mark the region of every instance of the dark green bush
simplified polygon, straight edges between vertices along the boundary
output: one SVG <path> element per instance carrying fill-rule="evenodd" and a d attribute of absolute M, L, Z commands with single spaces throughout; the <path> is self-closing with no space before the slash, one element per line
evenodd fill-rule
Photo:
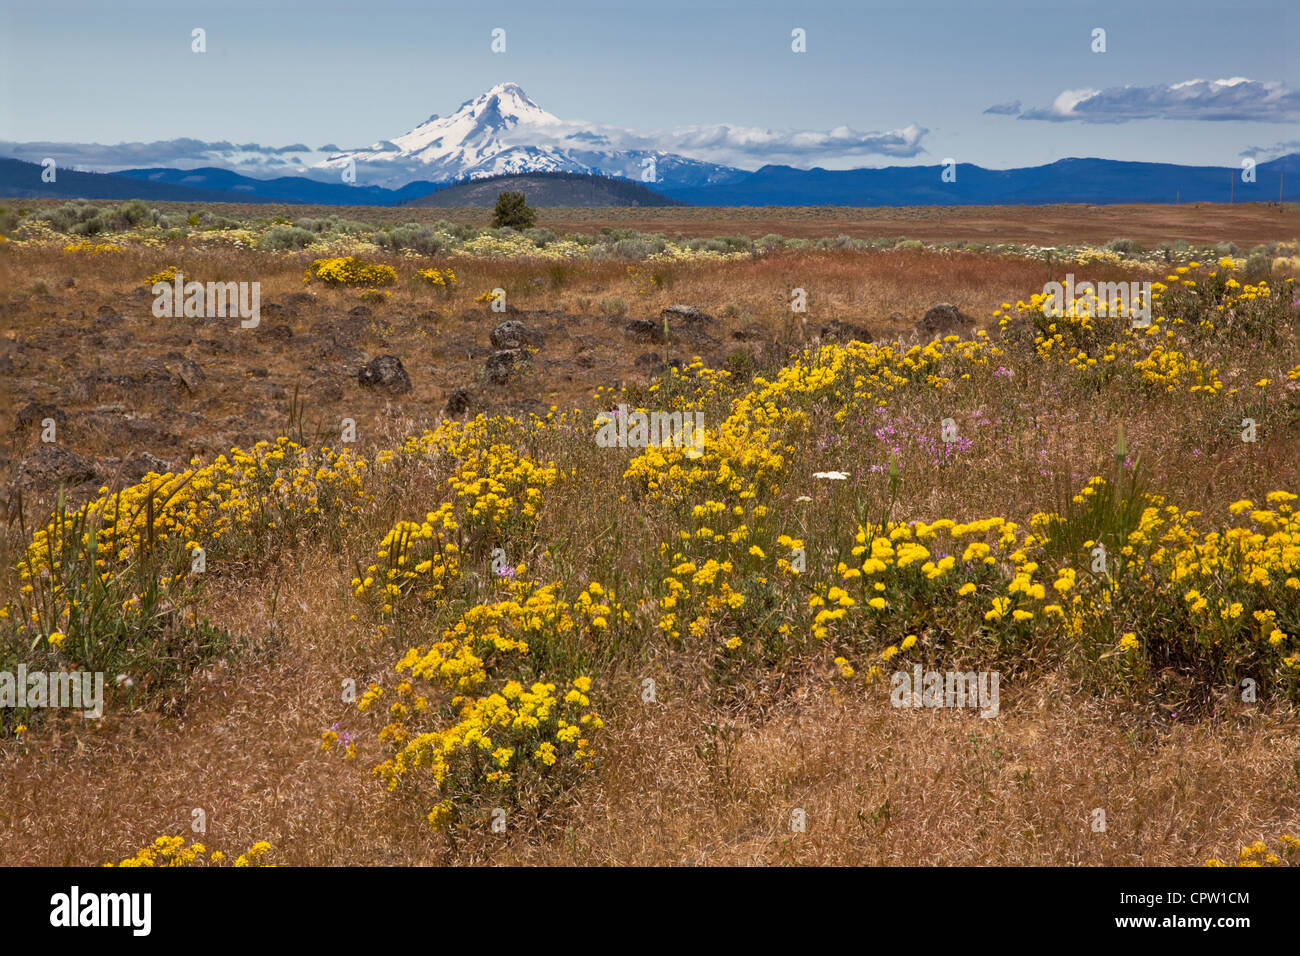
<path fill-rule="evenodd" d="M 534 227 L 536 222 L 536 211 L 527 205 L 524 193 L 516 191 L 505 191 L 498 195 L 492 222 L 495 228 L 510 228 L 522 231 Z"/>

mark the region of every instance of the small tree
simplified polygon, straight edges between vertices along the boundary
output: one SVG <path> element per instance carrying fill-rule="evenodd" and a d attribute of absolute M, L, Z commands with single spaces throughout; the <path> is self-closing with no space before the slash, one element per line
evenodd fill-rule
<path fill-rule="evenodd" d="M 507 191 L 499 194 L 494 211 L 493 228 L 507 227 L 521 230 L 534 227 L 536 220 L 536 211 L 527 205 L 524 193 L 515 191 Z"/>

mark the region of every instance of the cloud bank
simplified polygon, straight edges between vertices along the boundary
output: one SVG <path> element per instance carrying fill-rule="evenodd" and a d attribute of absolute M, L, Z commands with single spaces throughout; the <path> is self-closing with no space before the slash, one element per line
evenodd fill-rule
<path fill-rule="evenodd" d="M 1049 106 L 1017 112 L 1020 119 L 1058 122 L 1119 123 L 1141 120 L 1245 121 L 1275 123 L 1300 123 L 1300 94 L 1276 82 L 1259 82 L 1241 76 L 1217 80 L 1193 79 L 1166 86 L 1130 86 L 1062 91 Z M 986 113 L 1013 115 L 1004 105 L 987 108 Z"/>

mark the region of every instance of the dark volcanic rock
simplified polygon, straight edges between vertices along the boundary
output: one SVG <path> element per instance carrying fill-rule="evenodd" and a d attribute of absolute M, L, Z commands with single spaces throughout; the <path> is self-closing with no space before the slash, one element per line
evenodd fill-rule
<path fill-rule="evenodd" d="M 55 443 L 43 443 L 37 446 L 20 461 L 15 472 L 13 483 L 17 488 L 44 491 L 60 485 L 74 486 L 98 480 L 98 474 L 93 463 Z"/>
<path fill-rule="evenodd" d="M 498 350 L 515 349 L 529 347 L 538 348 L 544 343 L 541 334 L 529 328 L 519 321 L 515 320 L 509 320 L 500 324 L 491 332 L 490 339 L 493 348 Z"/>
<path fill-rule="evenodd" d="M 205 375 L 200 367 L 190 359 L 184 359 L 180 361 L 168 363 L 168 368 L 184 388 L 191 393 L 195 393 L 203 383 L 205 379 Z"/>
<path fill-rule="evenodd" d="M 665 339 L 664 330 L 662 324 L 648 319 L 637 319 L 628 323 L 625 328 L 626 333 L 635 341 L 641 343 L 663 343 Z"/>
<path fill-rule="evenodd" d="M 697 327 L 714 323 L 713 317 L 699 309 L 688 305 L 678 304 L 665 308 L 661 313 L 661 318 L 667 318 L 671 325 L 679 325 L 683 327 Z"/>
<path fill-rule="evenodd" d="M 486 376 L 489 382 L 499 385 L 504 384 L 514 375 L 532 364 L 531 354 L 523 349 L 507 349 L 494 352 L 488 359 L 486 365 Z"/>
<path fill-rule="evenodd" d="M 654 374 L 662 373 L 666 367 L 663 356 L 660 354 L 652 352 L 646 352 L 638 356 L 634 361 L 634 365 L 637 369 Z"/>
<path fill-rule="evenodd" d="M 962 313 L 956 306 L 949 303 L 940 303 L 928 309 L 915 329 L 921 337 L 941 337 L 953 334 L 962 335 L 969 334 L 976 324 L 974 319 Z"/>
<path fill-rule="evenodd" d="M 464 388 L 457 388 L 448 397 L 445 410 L 447 415 L 458 416 L 468 413 L 471 405 L 471 394 L 469 390 Z"/>
<path fill-rule="evenodd" d="M 412 391 L 413 387 L 409 376 L 398 357 L 390 355 L 381 355 L 364 365 L 358 373 L 358 381 L 362 386 L 381 388 L 394 393 L 406 393 Z"/>
<path fill-rule="evenodd" d="M 873 341 L 873 336 L 865 327 L 855 324 L 843 322 L 839 320 L 834 320 L 821 328 L 820 335 L 823 340 L 844 343 L 855 341 L 869 343 Z"/>
<path fill-rule="evenodd" d="M 165 474 L 172 469 L 170 463 L 148 452 L 144 452 L 124 460 L 113 458 L 102 461 L 102 470 L 105 476 L 121 481 L 131 483 L 139 483 L 148 473 Z"/>

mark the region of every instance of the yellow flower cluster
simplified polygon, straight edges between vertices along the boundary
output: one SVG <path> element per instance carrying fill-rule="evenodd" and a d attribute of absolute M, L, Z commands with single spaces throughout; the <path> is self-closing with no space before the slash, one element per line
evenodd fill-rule
<path fill-rule="evenodd" d="M 1289 278 L 1272 288 L 1266 280 L 1244 285 L 1228 274 L 1237 264 L 1226 258 L 1219 262 L 1220 271 L 1206 272 L 1198 261 L 1178 267 L 1161 282 L 1152 282 L 1150 301 L 1141 304 L 1150 310 L 1150 321 L 1135 321 L 1137 303 L 1099 301 L 1096 292 L 1087 292 L 1062 305 L 1045 294 L 1032 294 L 1028 302 L 1005 303 L 992 315 L 1007 334 L 1022 325 L 1032 331 L 1035 350 L 1042 361 L 1061 363 L 1101 381 L 1132 369 L 1135 383 L 1170 391 L 1216 394 L 1225 390 L 1217 369 L 1188 350 L 1209 340 L 1248 342 L 1274 341 L 1286 326 L 1294 293 L 1294 280 Z M 1058 306 L 1050 315 L 1043 312 L 1050 305 Z"/>
<path fill-rule="evenodd" d="M 367 496 L 363 480 L 367 463 L 345 452 L 311 452 L 282 436 L 275 443 L 261 442 L 246 451 L 238 449 L 206 466 L 193 466 L 179 473 L 149 474 L 141 483 L 113 492 L 101 487 L 99 496 L 75 511 L 59 511 L 35 533 L 17 567 L 23 586 L 19 599 L 30 625 L 65 631 L 74 609 L 65 575 L 73 568 L 93 568 L 100 584 L 128 594 L 137 583 L 132 573 L 145 555 L 158 562 L 159 583 L 165 586 L 182 577 L 195 548 L 211 549 L 223 537 L 260 530 L 292 533 L 295 529 L 329 520 L 341 526 Z M 127 600 L 122 612 L 129 616 L 139 603 Z"/>
<path fill-rule="evenodd" d="M 172 283 L 175 279 L 177 271 L 177 267 L 173 266 L 169 266 L 149 276 L 145 280 L 145 286 L 151 289 L 156 283 Z"/>
<path fill-rule="evenodd" d="M 186 847 L 184 838 L 179 836 L 159 836 L 153 843 L 138 850 L 135 854 L 120 861 L 116 866 L 130 868 L 153 867 L 197 867 L 223 864 L 228 858 L 221 850 L 215 850 L 210 853 L 202 843 L 192 843 Z M 244 853 L 239 855 L 232 864 L 236 867 L 272 866 L 263 860 L 273 849 L 268 841 L 257 841 Z M 105 863 L 105 867 L 114 867 L 113 863 Z"/>
<path fill-rule="evenodd" d="M 1284 833 L 1279 839 L 1278 853 L 1270 852 L 1264 840 L 1257 840 L 1241 848 L 1234 866 L 1239 867 L 1276 867 L 1296 865 L 1300 864 L 1300 838 Z M 1205 864 L 1210 867 L 1226 867 L 1230 865 L 1213 857 Z"/>
<path fill-rule="evenodd" d="M 373 770 L 391 792 L 418 770 L 429 773 L 442 798 L 427 815 L 432 826 L 443 827 L 454 821 L 460 812 L 490 792 L 518 792 L 519 788 L 559 784 L 574 772 L 591 768 L 593 759 L 591 736 L 604 725 L 590 703 L 591 678 L 575 677 L 563 691 L 553 681 L 517 676 L 529 669 L 535 648 L 553 654 L 559 647 L 600 646 L 611 623 L 628 620 L 628 615 L 601 584 L 593 582 L 572 601 L 560 597 L 557 584 L 540 587 L 524 582 L 510 582 L 510 599 L 472 606 L 432 645 L 413 647 L 395 664 L 398 679 L 379 739 L 395 748 L 394 754 Z M 374 684 L 357 704 L 364 713 L 386 696 L 384 688 Z M 481 692 L 486 684 L 494 684 L 496 690 Z"/>
<path fill-rule="evenodd" d="M 456 275 L 450 267 L 444 270 L 432 268 L 417 270 L 416 275 L 432 286 L 448 291 L 457 281 Z"/>
<path fill-rule="evenodd" d="M 663 582 L 665 592 L 658 602 L 661 613 L 658 624 L 660 631 L 672 640 L 681 639 L 683 626 L 691 640 L 697 644 L 711 634 L 728 642 L 731 638 L 718 632 L 736 629 L 727 625 L 729 612 L 738 611 L 746 602 L 745 594 L 734 588 L 731 580 L 734 570 L 733 563 L 711 558 L 698 564 L 677 553 L 673 557 L 673 567 Z M 739 648 L 740 642 L 726 644 L 731 649 Z"/>
<path fill-rule="evenodd" d="M 108 242 L 95 243 L 85 240 L 66 245 L 62 248 L 65 253 L 84 253 L 95 255 L 106 253 L 113 253 L 122 251 L 122 246 Z"/>
<path fill-rule="evenodd" d="M 380 263 L 367 263 L 354 256 L 315 259 L 304 275 L 304 282 L 309 282 L 314 278 L 331 285 L 373 287 L 390 285 L 397 281 L 397 271 L 390 266 Z"/>
<path fill-rule="evenodd" d="M 448 456 L 459 464 L 443 485 L 452 498 L 427 514 L 422 522 L 400 521 L 383 537 L 375 561 L 350 581 L 356 597 L 379 602 L 384 612 L 391 612 L 402 596 L 417 588 L 423 601 L 434 600 L 460 573 L 461 554 L 467 546 L 493 544 L 508 534 L 522 537 L 541 514 L 542 490 L 556 482 L 559 472 L 553 463 L 542 464 L 520 455 L 508 443 L 487 441 L 487 421 L 481 416 L 470 424 L 444 421 L 437 430 L 408 441 L 402 453 L 414 457 Z"/>

